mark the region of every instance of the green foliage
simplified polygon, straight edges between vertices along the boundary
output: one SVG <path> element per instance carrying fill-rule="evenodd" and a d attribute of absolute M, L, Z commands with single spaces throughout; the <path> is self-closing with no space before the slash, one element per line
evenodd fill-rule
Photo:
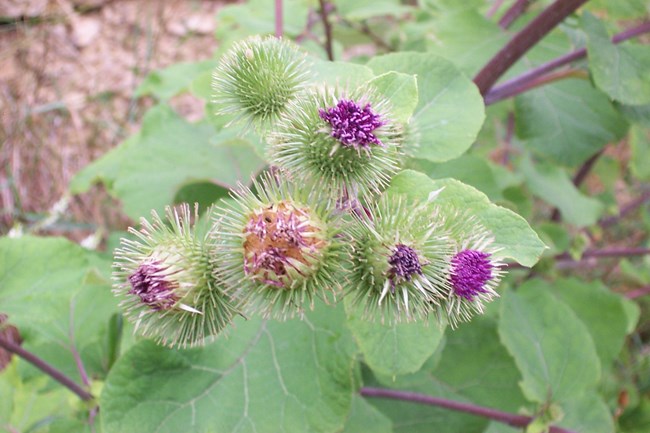
<path fill-rule="evenodd" d="M 435 219 L 439 208 L 470 235 L 485 229 L 494 239 L 494 258 L 512 265 L 485 313 L 453 329 L 435 318 L 435 297 L 423 302 L 421 321 L 402 323 L 367 320 L 350 296 L 349 249 L 356 239 L 340 235 L 337 224 L 325 241 L 336 246 L 324 291 L 337 296 L 327 305 L 316 290 L 314 310 L 296 300 L 312 298 L 261 282 L 267 289 L 260 310 L 274 298 L 283 314 L 292 306 L 299 317 L 286 321 L 260 318 L 255 309 L 243 309 L 226 331 L 200 349 L 173 349 L 135 338 L 111 291 L 111 258 L 122 231 L 108 233 L 105 253 L 88 250 L 67 239 L 26 235 L 0 238 L 0 310 L 24 337 L 23 347 L 80 383 L 82 363 L 96 400 L 86 404 L 24 360 L 15 358 L 0 374 L 0 431 L 50 433 L 302 432 L 507 433 L 522 431 L 488 419 L 414 402 L 362 397 L 358 390 L 370 386 L 419 393 L 533 417 L 528 433 L 559 426 L 581 433 L 646 433 L 650 415 L 647 300 L 631 301 L 612 289 L 648 285 L 647 259 L 632 258 L 587 269 L 554 256 L 568 253 L 577 260 L 585 249 L 597 249 L 608 243 L 648 245 L 646 208 L 619 228 L 599 226 L 602 217 L 619 212 L 618 205 L 636 198 L 650 176 L 650 56 L 647 45 L 631 41 L 615 45 L 609 38 L 649 11 L 645 0 L 593 0 L 525 54 L 503 78 L 510 78 L 577 48 L 586 47 L 588 58 L 572 64 L 571 77 L 541 84 L 487 109 L 471 78 L 525 25 L 552 1 L 536 2 L 507 30 L 497 23 L 508 6 L 506 1 L 492 17 L 486 13 L 495 1 L 420 0 L 417 4 L 395 0 L 337 0 L 331 18 L 335 62 L 325 61 L 324 31 L 314 0 L 284 2 L 284 35 L 299 41 L 305 57 L 305 86 L 318 93 L 325 86 L 336 88 L 338 97 L 378 96 L 390 108 L 392 160 L 367 176 L 376 187 L 362 194 L 342 181 L 341 194 L 312 204 L 334 213 L 343 224 L 372 212 L 369 221 L 385 218 L 393 232 L 375 245 L 381 259 L 419 221 L 413 207 L 387 216 L 375 211 L 378 197 L 404 196 L 409 207 L 424 203 L 424 218 Z M 145 113 L 140 130 L 76 174 L 69 186 L 70 194 L 81 194 L 102 183 L 133 221 L 177 202 L 198 202 L 202 210 L 228 197 L 238 183 L 249 184 L 270 162 L 269 144 L 275 137 L 243 125 L 231 127 L 232 115 L 214 116 L 220 103 L 221 112 L 232 110 L 232 102 L 215 101 L 210 79 L 214 68 L 234 44 L 251 35 L 268 35 L 275 31 L 273 9 L 266 0 L 224 5 L 219 11 L 214 59 L 173 65 L 149 74 L 136 90 L 136 97 L 152 97 L 158 102 Z M 229 282 L 237 293 L 250 272 L 240 266 L 243 239 L 252 208 L 246 208 L 232 233 L 228 251 L 217 240 L 208 252 L 218 266 L 200 271 L 220 279 L 224 262 L 236 270 Z M 286 136 L 295 137 L 299 114 L 310 118 L 303 135 L 331 137 L 318 108 L 302 104 L 306 95 L 297 86 L 283 125 Z M 192 124 L 167 105 L 170 98 L 187 92 L 205 102 L 206 117 Z M 371 287 L 366 279 L 389 281 L 388 261 L 364 256 L 364 273 L 356 283 Z M 327 186 L 279 167 L 272 171 L 302 192 L 322 192 Z M 576 168 L 607 146 L 585 183 L 576 186 Z M 201 216 L 196 227 L 201 236 L 218 227 L 222 213 Z M 92 428 L 88 422 L 97 403 L 101 413 Z M 130 292 L 129 272 L 124 271 L 122 292 Z M 364 150 L 354 149 L 351 157 L 366 163 Z M 264 93 L 257 78 L 244 87 Z M 314 152 L 311 137 L 304 142 L 305 153 Z M 320 157 L 331 160 L 330 148 L 324 145 Z M 362 298 L 375 300 L 379 295 L 370 289 Z M 439 282 L 450 285 L 447 267 Z M 295 151 L 295 142 L 288 139 L 284 150 Z M 557 220 L 549 221 L 552 208 L 560 211 Z M 400 294 L 387 284 L 384 293 Z M 347 165 L 339 174 L 350 179 Z M 251 57 L 244 48 L 239 58 Z"/>

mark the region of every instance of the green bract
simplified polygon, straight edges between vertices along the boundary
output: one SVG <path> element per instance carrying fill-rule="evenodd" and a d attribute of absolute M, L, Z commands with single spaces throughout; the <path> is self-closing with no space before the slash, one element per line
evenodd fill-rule
<path fill-rule="evenodd" d="M 292 42 L 271 37 L 265 38 L 254 36 L 237 43 L 224 55 L 214 72 L 212 80 L 213 100 L 217 108 L 217 115 L 235 115 L 235 121 L 245 121 L 253 123 L 259 127 L 266 127 L 274 121 L 303 86 L 306 79 L 305 57 Z"/>
<path fill-rule="evenodd" d="M 384 195 L 370 209 L 370 216 L 357 217 L 346 229 L 347 240 L 351 243 L 348 265 L 347 296 L 351 296 L 354 304 L 362 306 L 368 319 L 378 317 L 389 323 L 422 319 L 438 310 L 436 306 L 449 297 L 451 286 L 448 278 L 450 257 L 453 253 L 453 244 L 445 227 L 445 221 L 438 211 L 427 205 L 413 205 L 400 196 Z"/>
<path fill-rule="evenodd" d="M 196 207 L 193 215 L 188 205 L 184 204 L 178 209 L 167 208 L 165 222 L 154 210 L 151 223 L 143 218 L 141 230 L 129 229 L 136 239 L 122 239 L 120 248 L 115 250 L 114 277 L 114 294 L 124 298 L 121 304 L 126 315 L 136 326 L 136 331 L 143 335 L 154 337 L 159 341 L 170 346 L 193 346 L 202 343 L 206 337 L 215 336 L 226 326 L 237 311 L 235 307 L 221 290 L 221 282 L 216 278 L 210 258 L 211 240 L 198 238 L 192 225 L 192 218 L 196 219 L 198 214 Z"/>
<path fill-rule="evenodd" d="M 218 241 L 215 257 L 217 271 L 226 283 L 230 294 L 241 301 L 246 311 L 259 311 L 264 315 L 284 319 L 297 313 L 302 316 L 306 306 L 312 310 L 315 296 L 327 300 L 328 295 L 335 295 L 340 285 L 335 275 L 338 266 L 341 243 L 337 238 L 338 230 L 333 215 L 317 190 L 275 179 L 272 175 L 267 175 L 259 182 L 255 182 L 256 194 L 244 186 L 233 194 L 235 202 L 223 210 L 224 214 L 216 216 L 213 232 Z"/>
<path fill-rule="evenodd" d="M 401 126 L 392 120 L 389 102 L 376 94 L 372 87 L 364 86 L 350 91 L 327 87 L 310 89 L 291 102 L 280 119 L 276 129 L 269 136 L 269 158 L 271 163 L 286 171 L 292 180 L 298 183 L 314 181 L 331 197 L 336 199 L 361 197 L 368 198 L 381 192 L 399 168 L 401 157 Z"/>

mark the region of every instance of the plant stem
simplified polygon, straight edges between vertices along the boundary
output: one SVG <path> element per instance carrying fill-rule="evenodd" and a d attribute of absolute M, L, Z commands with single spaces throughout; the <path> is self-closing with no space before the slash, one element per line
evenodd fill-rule
<path fill-rule="evenodd" d="M 513 89 L 519 89 L 526 83 L 562 66 L 566 65 L 572 62 L 586 57 L 587 53 L 586 49 L 582 48 L 559 57 L 530 70 L 495 87 L 485 94 L 485 100 L 486 106 L 522 92 L 513 92 Z M 612 42 L 616 44 L 643 34 L 650 32 L 650 22 L 646 22 L 617 34 L 612 37 Z"/>
<path fill-rule="evenodd" d="M 283 35 L 283 0 L 275 0 L 275 36 L 280 39 Z"/>
<path fill-rule="evenodd" d="M 628 247 L 610 247 L 612 248 L 594 249 L 589 249 L 583 252 L 579 260 L 579 261 L 590 258 L 607 258 L 630 257 L 645 255 L 650 255 L 650 248 Z M 575 262 L 567 251 L 556 255 L 553 258 L 557 261 L 564 261 Z M 525 268 L 517 263 L 512 262 L 504 265 L 503 269 L 512 269 Z"/>
<path fill-rule="evenodd" d="M 574 176 L 573 181 L 574 186 L 578 187 L 582 184 L 593 167 L 597 161 L 604 152 L 606 147 L 603 148 L 583 163 Z M 557 222 L 561 220 L 560 210 L 556 207 L 551 214 L 551 221 Z"/>
<path fill-rule="evenodd" d="M 27 361 L 69 389 L 85 401 L 89 401 L 93 399 L 93 396 L 79 385 L 63 373 L 32 353 L 24 349 L 20 346 L 1 337 L 0 338 L 0 346 L 6 350 L 13 353 Z"/>
<path fill-rule="evenodd" d="M 568 16 L 589 0 L 556 0 L 510 40 L 483 68 L 473 79 L 482 95 L 486 94 L 503 74 L 533 46 Z"/>
<path fill-rule="evenodd" d="M 368 387 L 362 387 L 360 393 L 362 396 L 375 398 L 384 398 L 418 403 L 440 407 L 451 410 L 465 413 L 486 418 L 516 427 L 525 427 L 533 421 L 532 417 L 505 412 L 490 408 L 480 406 L 417 393 L 406 391 Z M 549 433 L 574 433 L 573 431 L 558 427 L 550 427 Z"/>
<path fill-rule="evenodd" d="M 634 299 L 648 295 L 650 295 L 650 285 L 624 293 L 624 296 L 629 299 Z"/>
<path fill-rule="evenodd" d="M 486 12 L 486 16 L 487 18 L 491 18 L 499 9 L 502 5 L 504 1 L 505 0 L 495 0 L 488 11 Z"/>
<path fill-rule="evenodd" d="M 512 6 L 507 10 L 498 22 L 499 26 L 503 29 L 508 29 L 515 20 L 524 13 L 528 6 L 531 0 L 516 0 Z"/>
<path fill-rule="evenodd" d="M 329 13 L 329 9 L 325 0 L 319 0 L 320 9 L 320 13 L 324 28 L 325 34 L 325 49 L 329 60 L 333 62 L 334 58 L 332 44 L 332 28 L 328 17 Z"/>
<path fill-rule="evenodd" d="M 599 222 L 599 224 L 602 228 L 606 228 L 611 226 L 634 211 L 647 202 L 650 201 L 650 191 L 646 191 L 637 198 L 622 206 L 618 215 L 611 216 L 602 218 Z"/>

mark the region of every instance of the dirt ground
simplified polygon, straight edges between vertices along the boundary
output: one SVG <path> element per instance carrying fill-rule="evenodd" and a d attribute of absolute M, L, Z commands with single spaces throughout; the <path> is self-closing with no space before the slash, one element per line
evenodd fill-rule
<path fill-rule="evenodd" d="M 0 166 L 0 235 L 19 225 L 26 228 L 37 226 L 54 208 L 61 212 L 61 198 L 71 177 L 84 166 L 118 144 L 136 129 L 150 99 L 133 99 L 134 90 L 150 71 L 181 61 L 208 59 L 217 46 L 213 35 L 216 27 L 215 13 L 226 2 L 203 0 L 0 0 L 0 7 Z M 127 223 L 116 204 L 98 188 L 83 196 L 73 198 L 64 208 L 66 224 L 54 225 L 54 231 L 77 239 L 88 234 L 97 226 L 122 226 Z M 173 102 L 177 110 L 190 118 L 201 117 L 202 102 L 184 95 Z"/>

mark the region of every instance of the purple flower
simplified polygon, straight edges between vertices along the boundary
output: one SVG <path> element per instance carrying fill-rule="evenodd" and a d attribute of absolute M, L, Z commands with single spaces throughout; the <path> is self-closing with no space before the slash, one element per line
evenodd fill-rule
<path fill-rule="evenodd" d="M 367 150 L 371 144 L 382 146 L 384 145 L 372 132 L 386 123 L 380 119 L 380 116 L 373 111 L 370 104 L 366 104 L 363 108 L 355 102 L 351 100 L 341 99 L 336 106 L 326 109 L 319 109 L 319 116 L 331 126 L 331 136 L 337 139 L 346 147 L 352 147 L 356 149 L 363 148 Z"/>
<path fill-rule="evenodd" d="M 128 293 L 139 296 L 142 302 L 150 307 L 154 310 L 164 310 L 172 308 L 178 300 L 174 292 L 178 287 L 178 283 L 169 280 L 167 270 L 160 261 L 153 261 L 141 264 L 133 274 L 128 277 L 131 287 Z"/>
<path fill-rule="evenodd" d="M 389 258 L 388 262 L 391 266 L 388 272 L 388 276 L 391 281 L 391 285 L 393 289 L 398 282 L 403 280 L 410 281 L 413 275 L 422 275 L 421 264 L 416 251 L 414 249 L 403 244 L 397 244 L 393 250 L 393 254 Z"/>
<path fill-rule="evenodd" d="M 475 250 L 467 249 L 456 254 L 451 261 L 451 281 L 455 294 L 471 302 L 478 293 L 489 293 L 485 286 L 486 284 L 493 276 L 492 272 L 493 266 L 489 258 L 491 254 Z"/>

